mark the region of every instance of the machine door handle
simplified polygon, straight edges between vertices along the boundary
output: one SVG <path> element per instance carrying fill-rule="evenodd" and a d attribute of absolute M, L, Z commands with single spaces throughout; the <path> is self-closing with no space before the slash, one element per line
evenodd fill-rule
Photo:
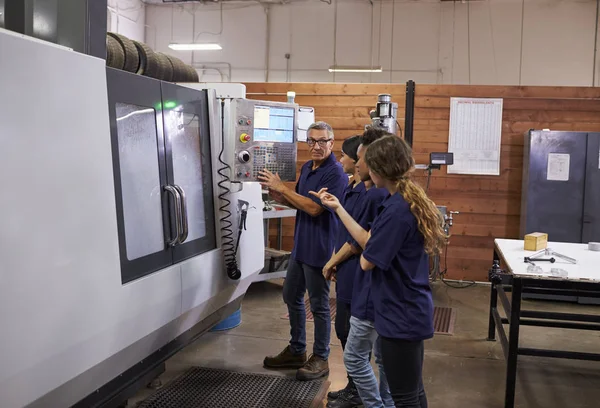
<path fill-rule="evenodd" d="M 181 203 L 181 198 L 179 190 L 172 186 L 168 185 L 164 186 L 164 190 L 171 194 L 173 197 L 175 205 L 175 222 L 177 231 L 173 238 L 166 243 L 171 247 L 178 245 L 181 234 L 181 225 L 180 227 L 182 214 Z"/>
<path fill-rule="evenodd" d="M 181 208 L 181 232 L 179 238 L 179 243 L 181 244 L 185 242 L 188 236 L 189 229 L 188 226 L 188 221 L 187 202 L 185 193 L 183 189 L 177 185 L 172 186 L 177 190 L 180 196 Z"/>

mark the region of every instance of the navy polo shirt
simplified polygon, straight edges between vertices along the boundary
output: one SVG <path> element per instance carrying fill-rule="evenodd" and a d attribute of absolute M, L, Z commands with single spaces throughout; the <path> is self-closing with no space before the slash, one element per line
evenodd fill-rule
<path fill-rule="evenodd" d="M 324 211 L 320 215 L 313 217 L 304 211 L 298 210 L 296 216 L 294 239 L 294 245 L 291 256 L 295 261 L 317 268 L 323 268 L 332 255 L 338 226 L 337 216 L 333 210 L 324 207 Z M 328 192 L 341 199 L 344 190 L 348 183 L 348 177 L 344 172 L 341 164 L 337 162 L 335 156 L 332 152 L 317 169 L 312 170 L 313 160 L 309 161 L 302 166 L 299 178 L 295 190 L 298 194 L 310 198 L 318 204 L 322 205 L 318 197 L 311 195 L 309 191 L 317 192 L 323 188 L 328 188 Z"/>
<path fill-rule="evenodd" d="M 356 269 L 359 267 L 360 255 L 352 255 L 337 266 L 336 281 L 336 289 L 337 299 L 343 302 L 350 304 L 352 300 L 353 286 Z M 344 208 L 353 219 L 357 220 L 361 205 L 362 200 L 367 191 L 363 182 L 359 182 L 357 185 L 353 184 L 347 186 L 340 202 Z M 340 220 L 335 248 L 335 252 L 339 251 L 346 242 L 350 242 L 352 238 L 343 223 Z"/>
<path fill-rule="evenodd" d="M 371 271 L 363 271 L 360 266 L 360 261 L 356 267 L 355 272 L 351 308 L 351 315 L 361 320 L 374 321 L 374 308 L 371 295 Z M 365 194 L 362 200 L 361 207 L 358 215 L 355 219 L 362 228 L 369 231 L 372 223 L 378 214 L 379 208 L 381 204 L 390 193 L 385 189 L 372 187 Z M 356 247 L 360 249 L 360 245 L 353 239 L 349 242 Z"/>
<path fill-rule="evenodd" d="M 375 328 L 380 336 L 411 341 L 419 341 L 433 337 L 433 304 L 429 278 L 429 259 L 424 248 L 424 239 L 418 228 L 418 222 L 410 210 L 410 206 L 398 192 L 388 197 L 382 204 L 378 215 L 372 225 L 371 236 L 362 255 L 376 267 L 372 270 L 372 295 L 375 313 Z"/>

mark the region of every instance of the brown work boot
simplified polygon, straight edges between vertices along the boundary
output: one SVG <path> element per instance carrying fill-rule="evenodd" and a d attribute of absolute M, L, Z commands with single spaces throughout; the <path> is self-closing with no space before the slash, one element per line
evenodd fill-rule
<path fill-rule="evenodd" d="M 306 352 L 301 354 L 293 354 L 289 346 L 287 346 L 283 351 L 276 356 L 269 356 L 265 358 L 263 364 L 265 368 L 279 368 L 283 369 L 288 368 L 294 369 L 299 368 L 304 366 L 306 362 Z"/>
<path fill-rule="evenodd" d="M 297 371 L 296 376 L 297 380 L 304 381 L 308 381 L 320 378 L 325 376 L 329 374 L 329 370 L 328 361 L 321 358 L 320 356 L 312 355 L 305 365 Z"/>

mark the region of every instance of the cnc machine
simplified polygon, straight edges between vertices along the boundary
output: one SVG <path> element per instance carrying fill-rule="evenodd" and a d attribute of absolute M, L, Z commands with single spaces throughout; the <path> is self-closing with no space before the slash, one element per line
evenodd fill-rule
<path fill-rule="evenodd" d="M 0 351 L 0 407 L 5 408 L 34 407 L 81 407 L 116 406 L 153 379 L 165 360 L 239 308 L 247 289 L 264 265 L 264 252 L 261 186 L 250 178 L 237 176 L 247 168 L 226 151 L 227 144 L 235 144 L 224 128 L 236 126 L 227 107 L 234 98 L 218 97 L 216 91 L 166 82 L 106 67 L 104 60 L 52 44 L 0 29 L 0 87 L 3 93 L 0 112 L 0 170 L 4 177 L 0 214 L 0 321 L 3 330 Z M 296 126 L 289 133 L 288 122 L 296 120 L 297 104 L 262 105 L 282 112 L 285 137 L 278 145 L 249 131 L 251 148 L 269 152 L 261 157 L 249 150 L 251 157 L 295 168 Z M 254 109 L 245 112 L 248 121 L 258 122 Z M 240 105 L 258 104 L 239 100 Z"/>

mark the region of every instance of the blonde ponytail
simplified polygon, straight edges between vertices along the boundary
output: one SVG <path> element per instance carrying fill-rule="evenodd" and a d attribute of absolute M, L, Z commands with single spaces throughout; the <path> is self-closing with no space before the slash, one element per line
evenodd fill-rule
<path fill-rule="evenodd" d="M 417 220 L 419 230 L 424 237 L 425 247 L 426 252 L 430 255 L 438 255 L 447 241 L 448 237 L 444 231 L 439 211 L 432 200 L 428 197 L 423 189 L 417 184 L 407 177 L 402 177 L 397 183 L 396 187 L 398 192 L 410 206 L 410 210 Z"/>

